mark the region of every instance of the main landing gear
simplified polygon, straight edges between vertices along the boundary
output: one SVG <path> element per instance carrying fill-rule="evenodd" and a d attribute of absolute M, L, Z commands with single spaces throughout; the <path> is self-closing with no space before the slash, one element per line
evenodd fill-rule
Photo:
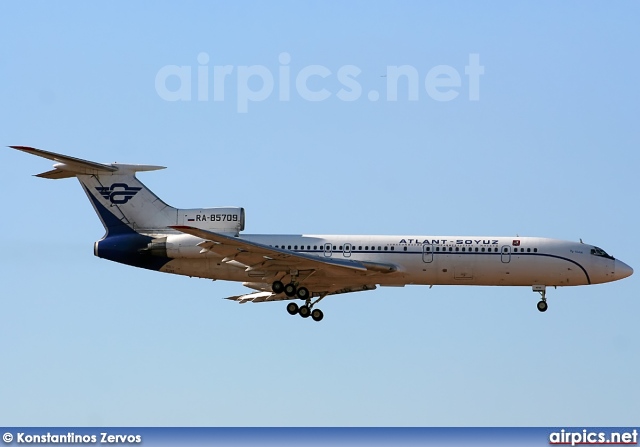
<path fill-rule="evenodd" d="M 294 315 L 299 314 L 303 318 L 307 318 L 310 316 L 315 321 L 321 321 L 324 316 L 323 312 L 319 309 L 312 309 L 310 304 L 306 304 L 299 307 L 296 303 L 292 302 L 287 305 L 287 311 L 290 315 Z"/>
<path fill-rule="evenodd" d="M 323 318 L 323 312 L 319 309 L 313 309 L 314 305 L 321 300 L 325 296 L 322 296 L 315 301 L 311 303 L 311 294 L 306 287 L 297 287 L 295 283 L 284 284 L 280 281 L 275 281 L 272 285 L 272 291 L 275 293 L 282 293 L 291 298 L 296 297 L 305 301 L 305 305 L 299 306 L 293 302 L 289 303 L 286 308 L 288 313 L 291 315 L 299 314 L 303 318 L 307 318 L 310 316 L 315 321 L 321 321 Z"/>
<path fill-rule="evenodd" d="M 295 296 L 300 299 L 305 300 L 309 299 L 310 295 L 310 294 L 309 290 L 305 287 L 301 287 L 296 289 L 295 285 L 292 284 L 288 284 L 285 288 L 285 294 L 290 297 L 294 297 Z"/>
<path fill-rule="evenodd" d="M 281 281 L 277 280 L 272 285 L 272 291 L 277 294 L 282 293 L 291 298 L 296 297 L 303 300 L 308 300 L 310 296 L 310 292 L 306 287 L 302 287 L 298 288 L 294 282 L 284 285 Z"/>
<path fill-rule="evenodd" d="M 533 285 L 532 288 L 534 292 L 539 292 L 541 296 L 541 300 L 537 304 L 537 308 L 540 312 L 544 312 L 548 309 L 548 305 L 546 299 L 546 286 L 542 285 Z"/>

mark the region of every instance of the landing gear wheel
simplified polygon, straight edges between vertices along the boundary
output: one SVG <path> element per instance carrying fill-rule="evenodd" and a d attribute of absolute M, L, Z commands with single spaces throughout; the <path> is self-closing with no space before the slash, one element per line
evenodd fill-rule
<path fill-rule="evenodd" d="M 537 308 L 540 312 L 544 312 L 548 309 L 548 305 L 546 301 L 542 301 L 542 300 L 537 303 Z"/>
<path fill-rule="evenodd" d="M 297 291 L 297 296 L 299 299 L 306 300 L 309 298 L 310 294 L 309 290 L 305 287 L 300 287 Z"/>
<path fill-rule="evenodd" d="M 311 311 L 309 307 L 305 305 L 302 305 L 298 310 L 299 315 L 304 318 L 308 318 L 311 314 Z"/>
<path fill-rule="evenodd" d="M 538 284 L 537 285 L 533 285 L 532 288 L 534 292 L 538 292 L 540 295 L 541 299 L 537 304 L 537 308 L 540 312 L 544 312 L 548 309 L 548 305 L 546 301 L 546 285 L 542 285 Z"/>
<path fill-rule="evenodd" d="M 299 311 L 298 305 L 296 303 L 292 302 L 288 304 L 286 308 L 288 313 L 291 315 L 296 315 Z"/>
<path fill-rule="evenodd" d="M 272 291 L 277 294 L 278 294 L 283 292 L 285 287 L 283 283 L 281 281 L 277 280 L 272 285 Z"/>
<path fill-rule="evenodd" d="M 319 309 L 314 309 L 311 313 L 311 315 L 312 319 L 319 322 L 320 321 L 323 319 L 323 312 Z"/>
<path fill-rule="evenodd" d="M 295 284 L 291 283 L 290 283 L 284 286 L 284 293 L 289 297 L 294 297 L 296 294 L 297 290 Z"/>

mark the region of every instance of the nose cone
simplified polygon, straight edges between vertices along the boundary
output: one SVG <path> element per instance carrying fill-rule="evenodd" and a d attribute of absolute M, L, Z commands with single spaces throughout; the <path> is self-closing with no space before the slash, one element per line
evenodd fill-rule
<path fill-rule="evenodd" d="M 622 279 L 632 275 L 633 273 L 633 269 L 628 265 L 621 261 L 617 260 L 615 262 L 615 275 L 616 279 Z"/>

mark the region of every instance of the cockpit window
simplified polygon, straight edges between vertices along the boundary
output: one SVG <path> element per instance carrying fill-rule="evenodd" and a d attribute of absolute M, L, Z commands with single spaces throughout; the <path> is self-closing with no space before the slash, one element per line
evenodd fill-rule
<path fill-rule="evenodd" d="M 591 250 L 591 254 L 593 255 L 602 257 L 614 260 L 615 258 L 608 254 L 602 249 L 598 247 L 593 247 Z"/>

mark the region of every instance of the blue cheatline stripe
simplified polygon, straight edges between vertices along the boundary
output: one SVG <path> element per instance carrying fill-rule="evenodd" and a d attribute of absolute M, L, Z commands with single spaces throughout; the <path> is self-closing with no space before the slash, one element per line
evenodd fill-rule
<path fill-rule="evenodd" d="M 132 245 L 136 247 L 135 250 L 146 247 L 152 238 L 140 235 L 106 209 L 87 189 L 83 183 L 82 185 L 92 202 L 104 225 L 107 230 L 107 234 L 103 240 L 99 244 L 106 241 L 110 236 L 123 235 L 136 235 L 147 239 L 142 246 L 142 240 L 135 242 L 131 241 L 126 245 Z M 157 270 L 170 261 L 170 258 L 153 257 L 159 260 L 164 259 L 157 268 L 158 262 L 151 262 L 149 267 L 138 265 L 140 262 L 140 255 L 136 252 L 136 256 L 117 257 L 122 260 L 111 259 L 117 262 L 121 262 L 127 264 Z M 586 277 L 588 284 L 592 284 L 588 273 L 584 267 L 576 261 L 562 256 L 542 253 L 516 252 L 518 253 L 511 252 L 507 255 L 516 256 L 541 256 L 550 257 L 563 260 L 572 263 L 581 269 Z M 424 251 L 384 250 L 351 250 L 350 254 L 361 254 L 366 253 L 377 254 L 422 255 Z M 431 255 L 477 255 L 502 256 L 503 252 L 481 252 L 469 251 L 465 252 L 455 251 L 433 251 L 426 254 Z M 313 253 L 324 254 L 326 250 L 294 250 L 289 251 L 304 253 Z M 342 254 L 342 251 L 331 251 L 330 253 Z"/>
<path fill-rule="evenodd" d="M 537 254 L 535 255 L 555 258 L 567 261 L 574 264 L 580 268 L 586 276 L 588 284 L 592 284 L 588 273 L 584 267 L 582 265 L 575 261 L 571 259 L 556 255 L 540 253 L 535 253 Z"/>
<path fill-rule="evenodd" d="M 585 275 L 588 284 L 591 284 L 590 276 L 585 268 L 581 264 L 574 260 L 562 256 L 537 252 L 538 253 L 522 252 L 511 252 L 505 254 L 501 252 L 479 252 L 471 251 L 467 252 L 445 251 L 432 251 L 430 252 L 426 252 L 427 255 L 469 255 L 492 256 L 500 256 L 504 255 L 517 256 L 538 256 L 555 258 L 569 262 L 575 265 L 581 269 Z M 353 251 L 352 249 L 351 254 L 386 254 L 409 255 L 423 256 L 424 251 L 406 251 L 400 250 L 396 251 L 388 250 L 383 250 Z M 323 250 L 292 250 L 291 251 L 305 253 L 315 253 L 322 254 L 327 253 Z M 330 251 L 331 254 L 341 255 L 344 251 Z"/>

